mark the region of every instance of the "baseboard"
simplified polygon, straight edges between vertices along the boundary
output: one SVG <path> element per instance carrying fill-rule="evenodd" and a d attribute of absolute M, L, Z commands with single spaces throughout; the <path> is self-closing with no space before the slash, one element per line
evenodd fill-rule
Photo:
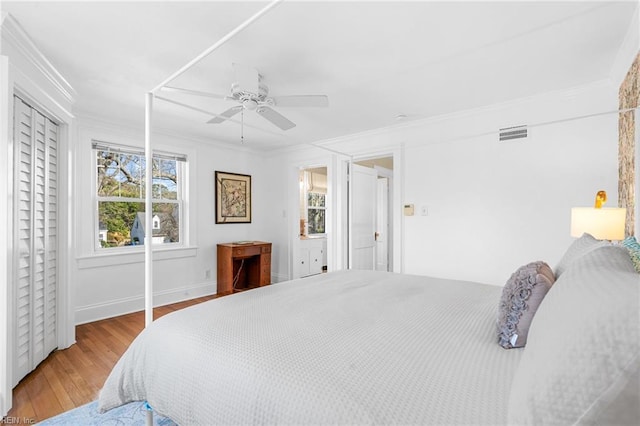
<path fill-rule="evenodd" d="M 144 310 L 145 306 L 144 294 L 132 297 L 113 300 L 102 303 L 78 307 L 75 309 L 75 321 L 76 325 L 92 322 L 117 316 L 139 311 Z M 216 283 L 213 281 L 186 287 L 182 287 L 158 292 L 154 292 L 154 307 L 162 306 L 204 296 L 212 295 L 216 293 Z"/>
<path fill-rule="evenodd" d="M 277 283 L 285 281 L 288 281 L 290 278 L 286 275 L 283 274 L 271 273 L 272 283 Z"/>

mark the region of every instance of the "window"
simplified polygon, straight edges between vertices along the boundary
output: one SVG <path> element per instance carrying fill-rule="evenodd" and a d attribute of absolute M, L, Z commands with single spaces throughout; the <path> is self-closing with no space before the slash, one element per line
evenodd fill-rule
<path fill-rule="evenodd" d="M 96 186 L 97 204 L 96 208 L 98 229 L 96 244 L 98 248 L 110 248 L 144 244 L 145 228 L 145 185 L 146 159 L 144 153 L 138 149 L 99 142 L 94 142 L 93 146 L 96 164 Z M 153 168 L 152 203 L 153 215 L 151 227 L 153 244 L 179 244 L 182 240 L 183 196 L 186 156 L 154 152 L 152 170 Z"/>
<path fill-rule="evenodd" d="M 325 234 L 325 211 L 326 207 L 325 202 L 325 194 L 314 192 L 307 192 L 307 215 L 308 233 L 309 235 L 318 234 Z"/>

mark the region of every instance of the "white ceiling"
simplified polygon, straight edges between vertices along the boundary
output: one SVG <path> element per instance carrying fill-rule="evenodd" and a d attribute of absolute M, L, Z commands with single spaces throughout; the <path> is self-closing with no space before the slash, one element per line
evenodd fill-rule
<path fill-rule="evenodd" d="M 245 113 L 244 144 L 263 149 L 322 140 L 397 124 L 396 115 L 406 115 L 405 120 L 419 119 L 581 85 L 608 78 L 619 47 L 627 34 L 637 3 L 633 1 L 506 2 L 362 1 L 284 1 L 170 84 L 184 88 L 228 94 L 233 78 L 232 62 L 257 67 L 272 95 L 325 94 L 329 96 L 329 108 L 275 108 L 298 126 L 283 132 L 253 112 Z M 2 10 L 13 15 L 45 55 L 77 91 L 75 112 L 118 122 L 141 124 L 144 118 L 144 95 L 266 5 L 268 2 L 19 2 L 3 1 Z M 156 100 L 154 111 L 154 124 L 190 136 L 238 144 L 240 139 L 239 123 L 205 124 L 212 116 Z M 212 113 L 220 113 L 234 104 L 229 101 L 158 92 L 161 96 L 185 102 Z"/>

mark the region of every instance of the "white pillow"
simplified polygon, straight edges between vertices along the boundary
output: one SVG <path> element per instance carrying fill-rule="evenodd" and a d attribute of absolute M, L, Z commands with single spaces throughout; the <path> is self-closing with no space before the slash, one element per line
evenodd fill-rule
<path fill-rule="evenodd" d="M 620 423 L 627 419 L 640 419 L 640 403 L 628 393 L 637 391 L 640 383 L 629 383 L 629 379 L 638 381 L 637 373 L 640 362 L 640 277 L 636 274 L 625 248 L 610 245 L 595 249 L 573 261 L 551 288 L 537 311 L 530 328 L 527 343 L 513 381 L 508 408 L 509 424 L 525 425 L 564 424 L 597 424 L 605 420 Z"/>
<path fill-rule="evenodd" d="M 585 233 L 573 242 L 569 247 L 554 270 L 556 280 L 572 262 L 589 252 L 600 247 L 610 245 L 609 241 L 599 240 L 587 233 Z"/>

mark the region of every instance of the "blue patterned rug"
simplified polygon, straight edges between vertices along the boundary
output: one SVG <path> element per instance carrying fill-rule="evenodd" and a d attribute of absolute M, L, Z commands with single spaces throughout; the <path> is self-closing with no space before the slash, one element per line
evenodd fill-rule
<path fill-rule="evenodd" d="M 111 425 L 137 425 L 144 426 L 146 423 L 146 403 L 142 402 L 133 402 L 110 410 L 102 414 L 97 411 L 97 400 L 85 405 L 45 420 L 38 424 L 43 426 L 54 425 L 72 425 L 76 426 Z M 154 425 L 163 426 L 177 426 L 174 422 L 167 418 L 154 414 Z"/>

